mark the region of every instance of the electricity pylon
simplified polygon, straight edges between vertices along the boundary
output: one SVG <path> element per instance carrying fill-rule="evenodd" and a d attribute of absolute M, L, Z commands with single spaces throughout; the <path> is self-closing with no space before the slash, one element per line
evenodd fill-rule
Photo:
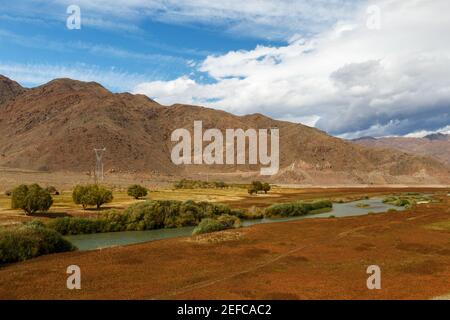
<path fill-rule="evenodd" d="M 96 185 L 97 184 L 99 180 L 103 182 L 104 178 L 103 167 L 103 162 L 102 157 L 103 159 L 103 154 L 106 150 L 106 148 L 99 149 L 95 148 L 94 149 L 94 150 L 96 158 L 96 165 L 94 175 Z"/>

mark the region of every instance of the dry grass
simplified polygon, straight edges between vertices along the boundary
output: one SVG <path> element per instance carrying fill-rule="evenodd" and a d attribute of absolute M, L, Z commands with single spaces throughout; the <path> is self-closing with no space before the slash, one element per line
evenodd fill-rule
<path fill-rule="evenodd" d="M 424 227 L 447 220 L 450 199 L 442 197 L 442 202 L 425 205 L 393 215 L 388 213 L 336 219 L 308 219 L 290 222 L 258 225 L 240 230 L 229 231 L 209 237 L 169 239 L 165 240 L 93 251 L 66 253 L 46 256 L 0 268 L 0 298 L 23 299 L 159 299 L 277 299 L 281 298 L 310 299 L 428 299 L 447 295 L 450 284 L 450 261 L 448 233 Z M 82 265 L 83 279 L 83 289 L 76 292 L 65 289 L 66 274 L 64 269 L 71 264 Z M 382 268 L 382 290 L 368 290 L 366 286 L 366 267 L 374 263 Z M 243 234 L 236 237 L 236 232 Z"/>
<path fill-rule="evenodd" d="M 427 228 L 435 230 L 444 231 L 450 231 L 450 220 L 445 220 L 447 221 L 444 221 L 433 223 L 427 226 Z"/>

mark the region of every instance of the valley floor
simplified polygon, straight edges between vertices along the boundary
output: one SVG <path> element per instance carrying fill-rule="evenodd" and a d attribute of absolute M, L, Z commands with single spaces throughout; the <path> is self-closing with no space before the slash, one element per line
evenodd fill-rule
<path fill-rule="evenodd" d="M 93 251 L 65 253 L 45 256 L 0 268 L 0 299 L 7 299 L 429 299 L 448 296 L 450 289 L 450 198 L 447 190 L 439 196 L 441 203 L 420 204 L 413 210 L 344 218 L 307 219 L 296 221 L 254 226 L 195 237 L 179 238 Z M 81 268 L 82 290 L 67 290 L 66 285 L 66 267 L 74 264 Z M 366 284 L 368 276 L 366 270 L 369 265 L 377 265 L 381 267 L 382 290 L 368 290 Z M 321 197 L 331 196 L 322 190 Z M 335 193 L 349 194 L 345 191 L 335 190 Z"/>

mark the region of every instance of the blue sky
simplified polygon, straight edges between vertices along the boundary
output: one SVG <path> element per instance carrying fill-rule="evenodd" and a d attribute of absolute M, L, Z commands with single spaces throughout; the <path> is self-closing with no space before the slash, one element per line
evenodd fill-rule
<path fill-rule="evenodd" d="M 0 10 L 0 60 L 3 65 L 28 65 L 66 68 L 67 75 L 72 74 L 67 70 L 77 70 L 81 71 L 85 68 L 92 68 L 99 73 L 112 72 L 129 75 L 129 79 L 133 79 L 132 83 L 104 83 L 105 86 L 114 91 L 127 91 L 140 81 L 169 80 L 188 74 L 194 78 L 205 83 L 212 80 L 205 74 L 199 73 L 191 66 L 203 60 L 209 55 L 220 55 L 233 50 L 250 50 L 259 45 L 282 45 L 283 39 L 268 39 L 254 35 L 228 32 L 222 27 L 228 22 L 214 23 L 198 21 L 190 21 L 183 23 L 177 21 L 163 22 L 145 15 L 131 18 L 120 14 L 113 14 L 88 6 L 79 5 L 81 14 L 81 29 L 67 29 L 65 20 L 72 15 L 66 12 L 69 3 L 78 3 L 61 1 L 48 2 L 40 1 L 16 1 L 3 4 Z M 29 87 L 43 83 L 44 75 L 34 77 L 23 77 L 16 80 Z M 2 68 L 2 72 L 8 74 L 8 69 Z M 9 71 L 10 76 L 16 75 L 14 71 Z M 59 72 L 64 76 L 64 71 Z"/>
<path fill-rule="evenodd" d="M 66 77 L 88 81 L 97 81 L 114 92 L 125 91 L 145 94 L 163 104 L 184 103 L 203 105 L 239 114 L 260 112 L 272 117 L 314 126 L 340 137 L 351 138 L 366 135 L 381 136 L 394 135 L 421 136 L 433 132 L 450 132 L 449 102 L 450 98 L 450 44 L 445 38 L 450 26 L 446 13 L 450 11 L 450 1 L 356 0 L 229 0 L 220 1 L 192 0 L 47 0 L 17 0 L 0 6 L 0 72 L 28 87 L 37 86 L 55 78 Z M 81 11 L 81 30 L 69 30 L 66 26 L 69 5 L 77 5 Z"/>

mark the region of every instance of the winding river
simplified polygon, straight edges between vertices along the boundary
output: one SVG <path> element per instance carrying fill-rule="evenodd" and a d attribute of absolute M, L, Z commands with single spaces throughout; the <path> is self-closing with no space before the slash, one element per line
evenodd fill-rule
<path fill-rule="evenodd" d="M 86 234 L 69 236 L 65 237 L 82 251 L 93 250 L 136 243 L 140 243 L 170 238 L 190 236 L 195 227 L 183 227 L 183 228 L 151 230 L 145 231 L 131 231 L 108 233 Z M 366 200 L 361 200 L 348 203 L 333 203 L 333 209 L 329 212 L 305 216 L 284 218 L 247 220 L 242 221 L 242 226 L 247 227 L 258 224 L 292 221 L 296 220 L 316 218 L 329 218 L 332 214 L 335 218 L 365 215 L 371 212 L 376 213 L 385 212 L 391 209 L 402 210 L 405 208 L 397 207 L 383 203 L 381 198 L 373 198 Z M 357 206 L 361 204 L 369 205 L 365 207 Z"/>

